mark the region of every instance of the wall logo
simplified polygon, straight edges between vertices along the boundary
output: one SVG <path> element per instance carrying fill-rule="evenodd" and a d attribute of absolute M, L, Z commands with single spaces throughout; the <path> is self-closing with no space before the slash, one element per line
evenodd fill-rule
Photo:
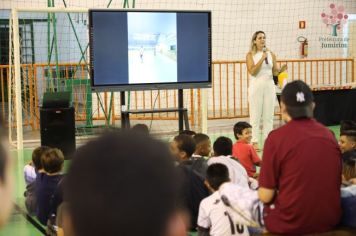
<path fill-rule="evenodd" d="M 341 29 L 342 25 L 343 25 L 347 22 L 348 16 L 345 12 L 345 9 L 343 5 L 337 5 L 333 3 L 332 3 L 329 5 L 330 11 L 328 15 L 326 12 L 322 12 L 321 15 L 322 21 L 328 28 L 331 27 L 331 35 L 333 36 L 337 36 L 337 31 Z"/>

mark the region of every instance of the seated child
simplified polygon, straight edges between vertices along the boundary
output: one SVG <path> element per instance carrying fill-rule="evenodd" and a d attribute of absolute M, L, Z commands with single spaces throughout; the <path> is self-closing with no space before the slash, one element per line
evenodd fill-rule
<path fill-rule="evenodd" d="M 53 199 L 59 198 L 53 194 L 60 192 L 58 190 L 62 177 L 61 170 L 62 172 L 64 161 L 64 157 L 62 152 L 58 148 L 53 148 L 43 153 L 42 158 L 42 163 L 45 173 L 39 173 L 36 179 L 36 187 L 37 209 L 36 214 L 38 219 L 42 224 L 46 225 L 48 219 L 51 213 L 56 210 L 58 206 L 53 206 Z M 56 203 L 60 205 L 60 202 Z"/>
<path fill-rule="evenodd" d="M 260 166 L 261 160 L 253 147 L 250 143 L 252 138 L 252 127 L 249 123 L 245 122 L 237 122 L 234 126 L 234 135 L 237 141 L 233 146 L 232 153 L 233 157 L 237 158 L 241 164 L 246 170 L 249 177 L 257 177 L 256 172 L 256 166 Z"/>
<path fill-rule="evenodd" d="M 208 167 L 207 163 L 207 159 L 210 157 L 211 149 L 211 142 L 209 137 L 205 134 L 201 133 L 197 133 L 193 138 L 195 143 L 195 150 L 193 154 L 190 159 L 192 162 L 192 169 L 199 173 L 199 174 L 205 178 L 206 176 L 206 171 Z"/>
<path fill-rule="evenodd" d="M 190 215 L 190 223 L 189 230 L 194 231 L 196 227 L 196 224 L 198 215 L 199 205 L 202 199 L 209 195 L 209 191 L 204 184 L 204 179 L 202 175 L 198 171 L 194 169 L 194 161 L 191 160 L 191 157 L 195 150 L 195 143 L 192 137 L 185 134 L 181 134 L 173 138 L 175 139 L 170 144 L 171 153 L 179 163 L 177 166 L 182 178 L 181 195 L 182 206 L 186 208 Z"/>
<path fill-rule="evenodd" d="M 256 227 L 260 227 L 259 223 L 255 223 L 254 210 L 263 205 L 258 200 L 257 192 L 234 184 L 230 182 L 229 173 L 228 168 L 223 164 L 218 163 L 208 166 L 206 184 L 213 194 L 202 200 L 199 208 L 198 225 L 198 236 L 204 236 L 209 235 L 213 236 L 230 235 L 249 235 L 249 230 L 247 225 Z M 257 212 L 261 213 L 260 208 Z"/>
<path fill-rule="evenodd" d="M 341 222 L 342 225 L 350 227 L 356 227 L 356 184 L 355 184 L 349 180 L 351 180 L 356 178 L 356 152 L 352 152 L 353 157 L 348 157 L 347 160 L 343 162 L 343 183 L 346 183 L 347 186 L 341 188 L 341 203 L 343 212 Z"/>
<path fill-rule="evenodd" d="M 221 136 L 214 141 L 213 148 L 214 154 L 208 161 L 208 165 L 216 163 L 220 163 L 226 165 L 229 171 L 229 177 L 232 183 L 245 187 L 250 188 L 250 180 L 248 176 L 247 172 L 243 166 L 239 162 L 239 161 L 232 157 L 232 150 L 233 144 L 231 139 L 227 137 Z"/>
<path fill-rule="evenodd" d="M 25 199 L 25 205 L 27 210 L 29 214 L 34 214 L 37 206 L 35 194 L 35 186 L 36 186 L 35 182 L 37 174 L 42 172 L 44 171 L 42 166 L 41 159 L 42 154 L 47 150 L 51 149 L 50 148 L 45 146 L 42 146 L 35 148 L 32 154 L 32 161 L 24 167 L 24 176 L 26 184 L 26 189 L 24 193 Z"/>
<path fill-rule="evenodd" d="M 340 133 L 339 146 L 342 153 L 352 150 L 356 150 L 356 122 L 352 121 L 342 121 L 341 124 L 340 129 Z"/>
<path fill-rule="evenodd" d="M 195 151 L 192 156 L 193 157 L 203 157 L 207 158 L 210 157 L 211 151 L 211 142 L 209 136 L 205 134 L 201 133 L 197 133 L 197 134 L 193 136 L 196 146 Z"/>
<path fill-rule="evenodd" d="M 31 184 L 32 183 L 36 180 L 36 174 L 37 176 L 35 169 L 33 161 L 29 162 L 29 163 L 25 165 L 24 170 L 24 177 L 26 185 L 26 186 Z M 33 154 L 32 155 L 33 157 Z"/>

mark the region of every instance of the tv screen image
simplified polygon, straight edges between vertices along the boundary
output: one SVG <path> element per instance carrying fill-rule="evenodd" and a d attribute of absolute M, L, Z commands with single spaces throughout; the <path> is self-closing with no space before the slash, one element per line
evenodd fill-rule
<path fill-rule="evenodd" d="M 177 38 L 176 15 L 175 13 L 166 13 L 128 12 L 128 39 L 129 75 L 129 84 L 152 83 L 177 82 Z"/>
<path fill-rule="evenodd" d="M 164 11 L 142 10 L 97 10 L 93 9 L 89 11 L 90 55 L 91 84 L 94 91 L 123 91 L 157 89 L 173 89 L 211 87 L 211 13 L 207 11 Z"/>

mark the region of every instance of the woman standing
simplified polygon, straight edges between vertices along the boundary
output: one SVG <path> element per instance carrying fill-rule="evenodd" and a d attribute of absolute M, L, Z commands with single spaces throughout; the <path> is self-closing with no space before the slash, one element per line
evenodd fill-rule
<path fill-rule="evenodd" d="M 273 123 L 274 111 L 276 96 L 275 86 L 273 80 L 273 75 L 277 75 L 285 70 L 288 67 L 284 64 L 280 70 L 276 62 L 276 57 L 270 50 L 266 48 L 266 37 L 264 31 L 258 31 L 253 34 L 251 42 L 250 50 L 246 56 L 247 68 L 251 78 L 249 88 L 250 122 L 252 126 L 252 143 L 255 148 L 258 149 L 258 143 L 260 139 L 260 123 L 262 118 L 263 129 L 262 130 L 262 141 L 263 143 L 269 133 L 273 128 Z"/>

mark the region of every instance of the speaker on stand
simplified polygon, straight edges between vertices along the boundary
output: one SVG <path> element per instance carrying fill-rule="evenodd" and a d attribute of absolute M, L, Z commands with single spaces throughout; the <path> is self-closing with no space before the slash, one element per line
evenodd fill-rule
<path fill-rule="evenodd" d="M 54 147 L 60 149 L 63 153 L 66 159 L 74 152 L 76 148 L 75 137 L 75 114 L 74 109 L 70 104 L 70 100 L 71 94 L 68 92 L 45 92 L 43 99 L 43 104 L 40 110 L 40 123 L 41 141 L 41 145 L 44 146 Z"/>

